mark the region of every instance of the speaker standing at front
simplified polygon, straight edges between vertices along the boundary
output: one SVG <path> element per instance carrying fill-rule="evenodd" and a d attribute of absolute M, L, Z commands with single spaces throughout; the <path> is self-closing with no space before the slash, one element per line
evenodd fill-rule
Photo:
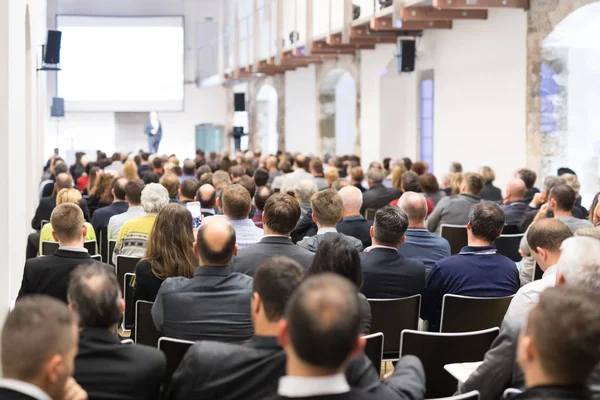
<path fill-rule="evenodd" d="M 162 137 L 162 124 L 158 118 L 158 113 L 154 111 L 150 113 L 149 119 L 146 123 L 144 132 L 148 138 L 148 152 L 151 154 L 157 154 L 158 150 Z"/>

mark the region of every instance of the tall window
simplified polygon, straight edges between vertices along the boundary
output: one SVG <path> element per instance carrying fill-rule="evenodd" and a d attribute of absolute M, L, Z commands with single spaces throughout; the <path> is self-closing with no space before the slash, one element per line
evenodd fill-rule
<path fill-rule="evenodd" d="M 433 145 L 434 133 L 433 129 L 434 107 L 433 101 L 434 91 L 434 82 L 432 73 L 428 73 L 423 76 L 420 82 L 420 89 L 419 93 L 420 101 L 420 129 L 419 133 L 420 137 L 420 160 L 426 162 L 429 167 L 429 172 L 432 172 L 433 168 Z"/>

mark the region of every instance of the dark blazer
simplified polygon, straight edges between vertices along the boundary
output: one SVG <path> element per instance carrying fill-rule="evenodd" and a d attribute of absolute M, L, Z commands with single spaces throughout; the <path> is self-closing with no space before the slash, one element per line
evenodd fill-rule
<path fill-rule="evenodd" d="M 152 271 L 150 262 L 146 260 L 142 260 L 137 264 L 135 269 L 136 283 L 133 294 L 133 305 L 139 300 L 154 302 L 161 286 L 164 280 L 158 278 Z"/>
<path fill-rule="evenodd" d="M 360 211 L 363 216 L 366 209 L 379 209 L 387 205 L 392 201 L 400 198 L 402 193 L 398 189 L 394 188 L 387 188 L 381 184 L 377 184 L 371 188 L 363 193 L 363 204 Z"/>
<path fill-rule="evenodd" d="M 71 272 L 78 266 L 97 262 L 86 252 L 80 252 L 58 249 L 53 255 L 34 258 L 27 260 L 25 264 L 21 287 L 19 291 L 18 300 L 26 295 L 43 294 L 54 297 L 67 303 L 67 289 Z M 114 268 L 104 264 L 103 265 L 114 273 Z"/>
<path fill-rule="evenodd" d="M 316 235 L 318 228 L 314 221 L 312 219 L 312 210 L 301 216 L 298 222 L 294 231 L 292 232 L 291 237 L 293 242 L 298 243 L 306 237 L 310 237 Z"/>
<path fill-rule="evenodd" d="M 354 216 L 350 216 L 345 218 L 337 224 L 337 231 L 346 235 L 351 236 L 360 240 L 363 244 L 364 249 L 371 246 L 370 228 L 372 227 L 373 223 L 372 221 L 368 221 L 361 215 Z"/>
<path fill-rule="evenodd" d="M 128 207 L 128 203 L 124 201 L 117 201 L 105 207 L 98 209 L 94 214 L 92 220 L 92 224 L 94 228 L 95 232 L 99 233 L 102 229 L 107 228 L 110 218 L 115 215 L 121 214 L 127 211 Z"/>
<path fill-rule="evenodd" d="M 500 189 L 496 187 L 491 183 L 486 183 L 480 193 L 480 196 L 482 200 L 498 202 L 501 202 L 503 199 L 501 189 Z"/>
<path fill-rule="evenodd" d="M 164 354 L 156 348 L 142 345 L 123 345 L 116 335 L 103 328 L 86 328 L 80 333 L 79 350 L 75 360 L 75 370 L 74 377 L 78 384 L 87 392 L 90 399 L 99 400 L 152 400 L 160 398 L 160 387 L 165 374 L 166 362 Z"/>
<path fill-rule="evenodd" d="M 583 387 L 563 386 L 555 385 L 553 386 L 550 385 L 546 386 L 539 386 L 528 389 L 520 395 L 515 398 L 515 400 L 587 400 L 593 398 L 591 391 L 587 388 Z"/>
<path fill-rule="evenodd" d="M 314 255 L 313 253 L 294 244 L 290 238 L 279 236 L 263 237 L 259 242 L 246 248 L 240 249 L 237 256 L 233 259 L 232 266 L 233 271 L 248 275 L 253 277 L 256 267 L 262 262 L 268 258 L 278 256 L 285 256 L 290 258 L 297 262 L 306 270 Z"/>
<path fill-rule="evenodd" d="M 523 200 L 521 201 L 514 201 L 504 204 L 500 206 L 503 211 L 505 215 L 505 225 L 515 226 L 519 226 L 521 222 L 525 216 L 528 209 L 528 203 Z"/>
<path fill-rule="evenodd" d="M 50 220 L 52 212 L 56 206 L 56 196 L 49 196 L 41 199 L 33 219 L 31 223 L 32 229 L 37 230 L 41 230 L 41 220 Z M 83 199 L 78 203 L 84 214 L 86 221 L 90 222 L 90 216 L 87 204 L 87 202 Z"/>
<path fill-rule="evenodd" d="M 28 395 L 6 388 L 0 388 L 0 399 L 5 400 L 36 400 L 36 399 Z"/>
<path fill-rule="evenodd" d="M 367 298 L 380 299 L 386 299 L 406 297 L 421 293 L 425 286 L 425 266 L 422 262 L 404 257 L 392 249 L 382 248 L 375 248 L 368 252 L 360 253 L 362 272 L 363 270 L 363 284 L 361 291 Z"/>
<path fill-rule="evenodd" d="M 154 136 L 159 141 L 162 137 L 162 132 L 163 134 L 162 127 L 162 123 L 163 122 L 159 121 L 159 126 L 156 135 L 151 135 L 151 131 L 153 130 L 152 122 L 148 119 L 145 125 L 144 132 L 147 136 Z"/>

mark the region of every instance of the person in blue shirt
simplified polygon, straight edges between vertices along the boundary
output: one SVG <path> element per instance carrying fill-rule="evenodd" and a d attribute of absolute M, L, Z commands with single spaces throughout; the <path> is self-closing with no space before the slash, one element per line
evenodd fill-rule
<path fill-rule="evenodd" d="M 498 253 L 494 243 L 501 234 L 505 223 L 505 216 L 498 204 L 489 201 L 485 201 L 472 206 L 467 226 L 468 238 L 468 246 L 464 247 L 459 254 L 445 258 L 437 262 L 430 274 L 423 293 L 423 305 L 421 311 L 421 317 L 429 322 L 429 331 L 439 331 L 443 297 L 447 294 L 482 297 L 501 297 L 514 295 L 520 287 L 519 274 L 515 263 L 508 258 Z"/>

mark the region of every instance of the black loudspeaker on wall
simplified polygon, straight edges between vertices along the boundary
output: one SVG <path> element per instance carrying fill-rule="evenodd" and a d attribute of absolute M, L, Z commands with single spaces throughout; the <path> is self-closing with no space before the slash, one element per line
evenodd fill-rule
<path fill-rule="evenodd" d="M 51 110 L 51 117 L 64 117 L 65 113 L 64 106 L 64 99 L 59 97 L 53 97 L 52 101 Z"/>
<path fill-rule="evenodd" d="M 415 69 L 416 47 L 416 40 L 402 40 L 399 45 L 398 64 L 398 72 L 413 72 Z"/>
<path fill-rule="evenodd" d="M 48 30 L 47 42 L 45 48 L 43 60 L 46 64 L 60 64 L 60 53 L 62 32 L 54 30 Z"/>
<path fill-rule="evenodd" d="M 235 93 L 234 96 L 234 111 L 237 112 L 242 112 L 246 111 L 246 106 L 245 93 Z"/>

